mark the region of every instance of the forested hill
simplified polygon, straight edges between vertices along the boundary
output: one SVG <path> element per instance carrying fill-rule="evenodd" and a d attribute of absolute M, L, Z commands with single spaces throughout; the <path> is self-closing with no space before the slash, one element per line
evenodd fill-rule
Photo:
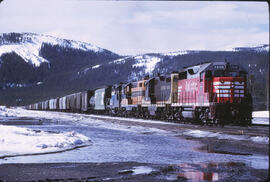
<path fill-rule="evenodd" d="M 151 53 L 133 56 L 122 56 L 105 49 L 95 46 L 91 44 L 72 40 L 60 39 L 55 37 L 30 33 L 11 33 L 0 35 L 0 105 L 23 105 L 80 91 L 99 87 L 110 84 L 122 82 L 126 82 L 139 79 L 146 75 L 154 75 L 168 73 L 179 70 L 184 67 L 208 61 L 222 61 L 226 60 L 235 64 L 240 64 L 248 71 L 250 80 L 252 83 L 255 110 L 265 109 L 267 101 L 267 86 L 269 89 L 269 45 L 261 45 L 253 47 L 245 47 L 233 48 L 228 51 L 206 51 L 184 50 L 168 53 Z"/>

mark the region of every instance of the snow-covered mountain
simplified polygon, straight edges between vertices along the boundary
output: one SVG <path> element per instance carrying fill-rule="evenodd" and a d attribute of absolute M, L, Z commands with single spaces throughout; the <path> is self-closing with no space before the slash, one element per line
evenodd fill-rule
<path fill-rule="evenodd" d="M 73 74 L 82 68 L 88 66 L 93 66 L 98 63 L 100 64 L 120 58 L 120 56 L 108 50 L 100 48 L 91 44 L 78 41 L 57 38 L 52 36 L 30 33 L 6 33 L 4 34 L 0 34 L 0 89 L 16 88 L 37 86 L 41 86 L 43 84 L 48 84 L 52 81 L 64 82 L 69 80 L 74 79 Z"/>
<path fill-rule="evenodd" d="M 37 67 L 40 66 L 41 63 L 45 62 L 49 62 L 49 61 L 45 59 L 40 55 L 40 51 L 42 47 L 45 43 L 48 44 L 55 46 L 53 45 L 58 45 L 62 47 L 67 47 L 75 49 L 79 49 L 85 51 L 102 52 L 105 50 L 89 43 L 85 43 L 83 42 L 64 39 L 57 38 L 52 36 L 32 33 L 10 33 L 8 34 L 4 34 L 0 35 L 0 56 L 5 53 L 9 53 L 14 52 L 25 60 L 26 62 L 31 64 Z"/>

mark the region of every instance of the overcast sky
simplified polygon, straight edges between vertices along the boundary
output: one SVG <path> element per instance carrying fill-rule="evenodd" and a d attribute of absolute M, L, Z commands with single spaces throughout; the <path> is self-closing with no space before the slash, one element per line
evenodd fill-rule
<path fill-rule="evenodd" d="M 178 1 L 170 2 L 150 1 L 146 2 L 136 1 L 101 1 L 79 0 L 4 0 L 0 5 L 0 33 L 17 32 L 30 32 L 46 34 L 62 38 L 84 41 L 120 54 L 127 55 L 133 55 L 142 53 L 157 52 L 171 52 L 181 50 L 221 50 L 228 49 L 239 46 L 246 46 L 262 44 L 269 44 L 269 19 L 268 4 L 265 2 L 188 2 Z"/>

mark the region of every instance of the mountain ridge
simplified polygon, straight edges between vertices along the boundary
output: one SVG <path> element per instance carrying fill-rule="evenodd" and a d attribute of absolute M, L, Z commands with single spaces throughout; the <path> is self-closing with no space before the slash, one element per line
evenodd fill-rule
<path fill-rule="evenodd" d="M 66 39 L 62 39 L 48 35 L 39 34 L 33 33 L 5 33 L 1 35 L 0 36 L 0 56 L 5 53 L 15 52 L 16 53 L 23 58 L 28 62 L 28 61 L 35 66 L 39 66 L 43 62 L 47 62 L 49 61 L 43 58 L 39 55 L 40 48 L 41 49 L 43 44 L 45 43 L 53 45 L 60 45 L 63 47 L 68 47 L 76 49 L 80 49 L 85 51 L 89 51 L 98 52 L 109 51 L 93 45 L 92 44 L 79 41 L 70 40 Z"/>

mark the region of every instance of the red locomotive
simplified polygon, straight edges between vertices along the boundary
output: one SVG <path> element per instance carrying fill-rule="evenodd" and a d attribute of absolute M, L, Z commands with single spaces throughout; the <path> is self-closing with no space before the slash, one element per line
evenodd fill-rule
<path fill-rule="evenodd" d="M 180 105 L 182 111 L 189 110 L 189 116 L 192 114 L 193 119 L 196 119 L 204 123 L 223 124 L 234 122 L 237 122 L 243 124 L 250 124 L 252 117 L 252 101 L 250 93 L 248 91 L 246 82 L 247 73 L 237 65 L 232 65 L 226 62 L 215 62 L 213 63 L 206 63 L 186 68 L 179 73 L 185 76 L 183 77 L 179 77 L 178 84 L 178 101 L 176 105 Z"/>
<path fill-rule="evenodd" d="M 154 115 L 162 119 L 184 120 L 187 118 L 191 118 L 202 123 L 220 124 L 222 125 L 234 122 L 244 124 L 250 124 L 252 117 L 252 101 L 250 93 L 248 91 L 246 82 L 247 73 L 237 65 L 232 65 L 226 62 L 215 62 L 211 63 L 205 63 L 185 68 L 178 73 L 173 73 L 167 76 L 159 76 L 148 80 L 146 86 L 146 94 L 144 100 L 150 102 L 142 105 L 143 110 L 147 112 L 145 115 Z"/>

